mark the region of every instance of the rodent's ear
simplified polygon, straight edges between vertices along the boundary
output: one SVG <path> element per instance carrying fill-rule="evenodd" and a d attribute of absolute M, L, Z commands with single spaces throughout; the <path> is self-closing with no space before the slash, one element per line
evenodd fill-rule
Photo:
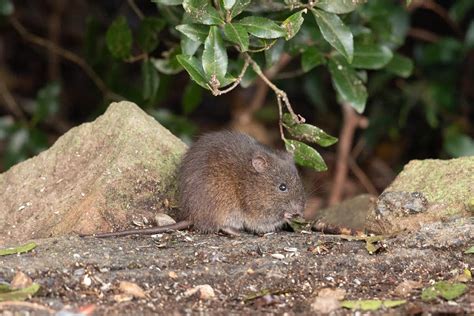
<path fill-rule="evenodd" d="M 252 165 L 255 170 L 259 173 L 260 173 L 264 172 L 267 168 L 268 167 L 268 163 L 266 159 L 263 155 L 259 154 L 258 154 L 253 158 L 252 159 Z"/>

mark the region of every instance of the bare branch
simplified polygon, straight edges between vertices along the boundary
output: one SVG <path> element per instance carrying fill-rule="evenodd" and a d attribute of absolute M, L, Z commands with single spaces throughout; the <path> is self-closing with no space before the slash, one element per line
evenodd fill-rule
<path fill-rule="evenodd" d="M 113 100 L 123 100 L 123 97 L 109 90 L 104 82 L 87 63 L 86 61 L 74 53 L 60 47 L 54 43 L 49 41 L 30 32 L 14 17 L 10 17 L 10 21 L 15 30 L 17 31 L 24 40 L 45 48 L 74 63 L 80 67 L 89 77 L 103 94 L 107 97 Z"/>

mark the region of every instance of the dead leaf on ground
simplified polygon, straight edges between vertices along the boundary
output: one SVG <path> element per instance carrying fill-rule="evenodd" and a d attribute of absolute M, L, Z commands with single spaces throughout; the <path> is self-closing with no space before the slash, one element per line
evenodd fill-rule
<path fill-rule="evenodd" d="M 338 288 L 334 289 L 328 288 L 322 288 L 318 293 L 318 297 L 327 297 L 334 298 L 338 300 L 343 300 L 346 294 L 346 292 L 344 289 Z"/>
<path fill-rule="evenodd" d="M 418 281 L 410 280 L 406 280 L 401 283 L 395 288 L 394 293 L 399 296 L 406 297 L 413 292 L 414 289 L 417 289 L 422 288 L 422 283 Z"/>
<path fill-rule="evenodd" d="M 27 275 L 24 273 L 20 271 L 18 271 L 13 278 L 10 284 L 11 288 L 17 290 L 17 289 L 21 289 L 29 287 L 33 282 L 31 278 Z"/>
<path fill-rule="evenodd" d="M 316 313 L 328 314 L 340 308 L 341 306 L 339 300 L 334 297 L 323 297 L 319 296 L 317 297 L 316 297 L 311 305 L 311 310 Z"/>
<path fill-rule="evenodd" d="M 146 295 L 143 289 L 135 283 L 126 281 L 120 281 L 119 286 L 119 290 L 123 293 L 138 298 L 146 298 Z"/>

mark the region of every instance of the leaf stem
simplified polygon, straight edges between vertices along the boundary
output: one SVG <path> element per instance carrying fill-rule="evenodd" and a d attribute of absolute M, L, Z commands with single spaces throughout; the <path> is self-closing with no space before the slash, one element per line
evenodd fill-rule
<path fill-rule="evenodd" d="M 210 87 L 210 85 L 208 85 L 211 89 L 211 91 L 214 96 L 218 96 L 229 92 L 238 86 L 242 80 L 244 75 L 245 75 L 246 71 L 247 70 L 249 65 L 249 62 L 246 58 L 240 74 L 239 75 L 232 85 L 228 88 L 224 90 L 220 90 L 213 88 Z"/>

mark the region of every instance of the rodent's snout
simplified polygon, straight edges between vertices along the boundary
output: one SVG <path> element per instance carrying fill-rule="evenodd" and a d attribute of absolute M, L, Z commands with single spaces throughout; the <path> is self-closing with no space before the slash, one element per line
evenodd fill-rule
<path fill-rule="evenodd" d="M 299 217 L 303 216 L 304 206 L 305 205 L 301 205 L 298 203 L 293 203 L 295 202 L 291 203 L 289 209 L 284 212 L 284 218 L 286 219 L 290 219 L 294 217 Z"/>

